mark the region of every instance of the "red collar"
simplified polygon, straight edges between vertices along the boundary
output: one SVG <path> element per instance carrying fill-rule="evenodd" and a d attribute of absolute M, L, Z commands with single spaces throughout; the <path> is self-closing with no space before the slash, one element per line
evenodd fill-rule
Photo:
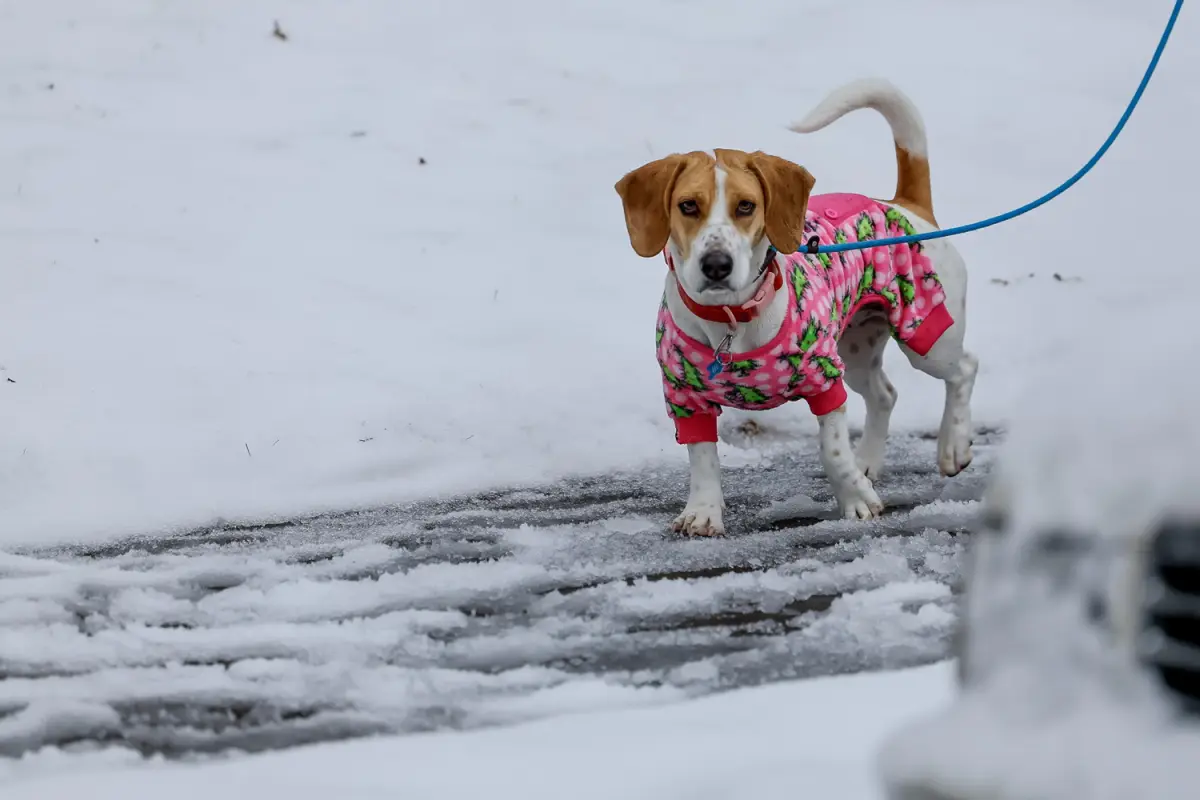
<path fill-rule="evenodd" d="M 720 305 L 703 305 L 687 295 L 677 276 L 676 282 L 679 296 L 689 310 L 699 318 L 711 322 L 725 323 L 736 329 L 738 323 L 748 323 L 757 317 L 761 309 L 770 303 L 776 294 L 783 286 L 784 280 L 772 247 L 769 255 L 764 277 L 757 292 L 748 300 L 738 306 Z M 664 249 L 664 255 L 670 271 L 675 272 L 673 261 L 668 249 Z"/>

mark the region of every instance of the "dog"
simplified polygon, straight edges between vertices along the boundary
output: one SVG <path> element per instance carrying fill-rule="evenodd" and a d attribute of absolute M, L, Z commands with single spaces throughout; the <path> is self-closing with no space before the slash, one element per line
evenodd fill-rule
<path fill-rule="evenodd" d="M 887 202 L 853 194 L 811 196 L 815 180 L 805 167 L 768 153 L 722 149 L 669 155 L 628 172 L 616 184 L 632 249 L 643 258 L 663 256 L 668 268 L 656 333 L 667 411 L 675 422 L 677 442 L 687 445 L 691 484 L 686 505 L 671 527 L 684 534 L 706 536 L 724 534 L 724 501 L 717 444 L 717 419 L 722 407 L 768 409 L 797 398 L 806 400 L 819 421 L 820 458 L 841 514 L 848 519 L 873 519 L 884 511 L 873 482 L 882 474 L 889 424 L 898 393 L 881 368 L 887 340 L 894 337 L 914 368 L 945 382 L 945 400 L 936 455 L 941 474 L 954 477 L 971 463 L 971 398 L 979 361 L 964 348 L 967 274 L 963 258 L 947 238 L 830 254 L 809 255 L 809 244 L 866 240 L 936 230 L 924 123 L 914 103 L 886 79 L 867 79 L 836 88 L 791 130 L 802 134 L 818 131 L 855 109 L 870 108 L 882 114 L 892 129 L 898 172 L 895 196 Z M 852 450 L 845 414 L 846 386 L 864 398 L 866 414 L 862 435 Z"/>

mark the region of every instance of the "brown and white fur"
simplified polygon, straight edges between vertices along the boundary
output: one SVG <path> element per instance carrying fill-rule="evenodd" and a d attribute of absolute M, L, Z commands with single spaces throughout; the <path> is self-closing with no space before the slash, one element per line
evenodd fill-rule
<path fill-rule="evenodd" d="M 693 315 L 679 298 L 676 280 L 691 297 L 705 305 L 739 305 L 753 296 L 760 282 L 759 269 L 771 244 L 784 255 L 797 251 L 803 238 L 804 211 L 815 180 L 803 166 L 760 152 L 719 150 L 672 155 L 649 163 L 625 175 L 615 186 L 622 199 L 632 249 L 645 258 L 658 256 L 668 246 L 677 269 L 666 277 L 666 296 L 670 313 L 685 333 L 715 348 L 730 328 Z M 852 451 L 844 405 L 819 418 L 820 457 L 841 513 L 847 518 L 872 519 L 882 512 L 883 504 L 871 483 L 882 471 L 890 418 L 898 394 L 882 370 L 882 354 L 890 338 L 887 319 L 879 310 L 868 308 L 855 315 L 838 343 L 847 388 L 861 395 L 867 408 L 863 434 Z M 945 403 L 938 439 L 938 465 L 942 474 L 953 477 L 971 463 L 971 395 L 979 362 L 964 347 L 967 276 L 964 260 L 947 238 L 924 243 L 947 294 L 946 306 L 955 322 L 924 357 L 899 344 L 914 368 L 945 382 Z M 924 126 L 916 106 L 890 82 L 871 78 L 837 88 L 791 130 L 803 133 L 818 131 L 852 110 L 871 107 L 883 115 L 892 128 L 898 167 L 896 195 L 884 204 L 902 209 L 919 233 L 936 229 Z M 672 528 L 694 536 L 724 533 L 724 502 L 716 443 L 689 444 L 690 491 L 687 503 Z M 789 303 L 783 291 L 753 321 L 739 325 L 733 336 L 732 352 L 747 352 L 770 341 L 781 327 Z M 732 271 L 720 280 L 706 276 L 702 261 L 715 253 L 732 257 Z"/>

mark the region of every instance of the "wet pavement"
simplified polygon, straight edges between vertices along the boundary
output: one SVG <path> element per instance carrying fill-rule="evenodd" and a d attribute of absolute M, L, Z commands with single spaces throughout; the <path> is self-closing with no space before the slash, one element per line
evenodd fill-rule
<path fill-rule="evenodd" d="M 956 615 L 959 561 L 999 434 L 980 431 L 973 467 L 952 481 L 937 475 L 931 437 L 893 438 L 880 492 L 890 510 L 871 523 L 837 520 L 812 441 L 796 451 L 726 470 L 728 536 L 717 539 L 683 539 L 665 529 L 686 498 L 687 475 L 681 470 L 601 476 L 442 501 L 267 525 L 212 528 L 169 537 L 141 537 L 104 545 L 0 552 L 0 755 L 16 755 L 47 746 L 76 748 L 110 745 L 174 757 L 231 750 L 257 751 L 360 736 L 494 725 L 582 710 L 651 704 L 771 681 L 918 665 L 946 657 Z"/>

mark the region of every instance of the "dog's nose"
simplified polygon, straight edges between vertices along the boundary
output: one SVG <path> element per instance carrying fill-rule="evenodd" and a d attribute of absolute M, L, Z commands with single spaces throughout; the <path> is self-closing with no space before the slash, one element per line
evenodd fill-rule
<path fill-rule="evenodd" d="M 718 250 L 714 250 L 703 254 L 700 260 L 701 271 L 705 277 L 713 281 L 723 280 L 731 274 L 733 267 L 733 259 L 728 253 Z"/>

